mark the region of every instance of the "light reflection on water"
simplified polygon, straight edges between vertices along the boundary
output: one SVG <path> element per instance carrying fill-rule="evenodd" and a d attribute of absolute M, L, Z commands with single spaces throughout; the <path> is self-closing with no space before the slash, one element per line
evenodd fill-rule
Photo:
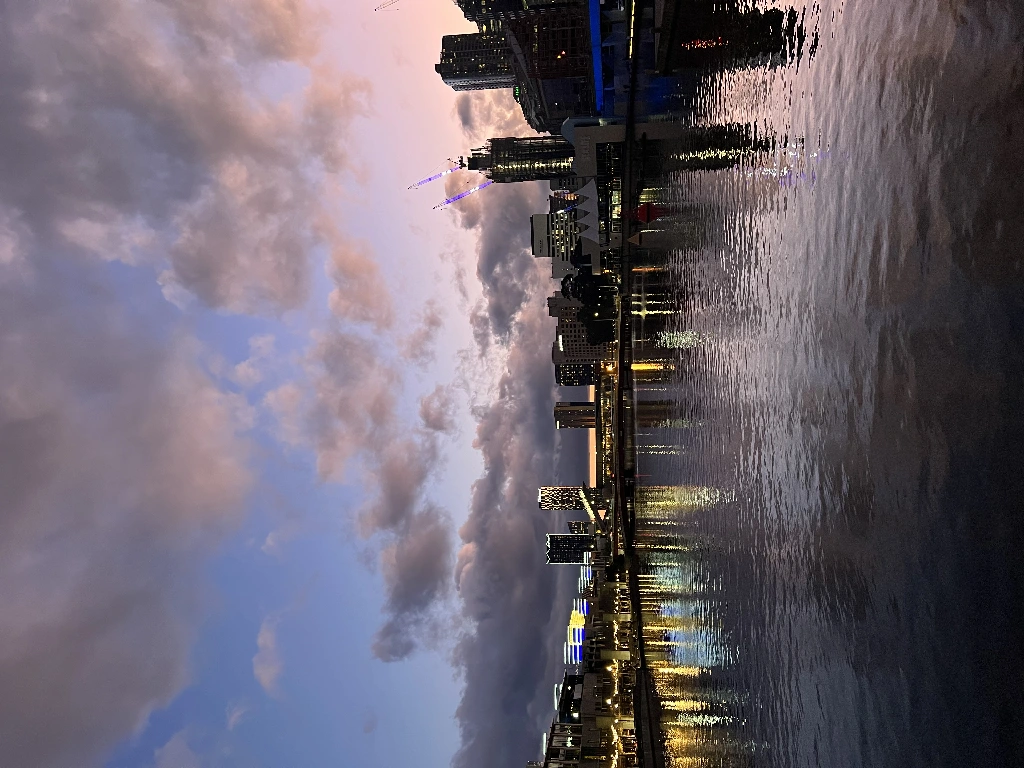
<path fill-rule="evenodd" d="M 650 193 L 678 212 L 654 223 L 652 261 L 667 265 L 677 313 L 663 330 L 674 368 L 668 381 L 647 381 L 640 398 L 676 401 L 674 417 L 640 435 L 639 471 L 650 490 L 637 504 L 650 658 L 665 705 L 663 728 L 672 766 L 1024 766 L 1024 663 L 1022 528 L 1024 417 L 1024 186 L 1024 51 L 1020 10 L 1007 3 L 825 2 L 817 12 L 821 41 L 816 58 L 791 68 L 715 75 L 696 109 L 702 124 L 753 123 L 787 141 L 731 170 L 699 173 L 669 170 Z M 652 295 L 660 291 L 655 271 L 646 273 Z"/>

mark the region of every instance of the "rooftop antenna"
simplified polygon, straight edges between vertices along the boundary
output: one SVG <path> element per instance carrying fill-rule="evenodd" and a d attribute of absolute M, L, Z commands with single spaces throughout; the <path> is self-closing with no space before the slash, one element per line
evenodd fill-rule
<path fill-rule="evenodd" d="M 493 180 L 488 180 L 466 191 L 460 193 L 443 201 L 443 202 L 433 207 L 433 210 L 438 210 L 466 197 L 494 183 Z"/>
<path fill-rule="evenodd" d="M 424 185 L 465 167 L 463 159 L 460 157 L 458 161 L 453 160 L 449 157 L 448 162 L 454 166 L 423 179 L 409 186 L 407 189 L 412 190 Z"/>

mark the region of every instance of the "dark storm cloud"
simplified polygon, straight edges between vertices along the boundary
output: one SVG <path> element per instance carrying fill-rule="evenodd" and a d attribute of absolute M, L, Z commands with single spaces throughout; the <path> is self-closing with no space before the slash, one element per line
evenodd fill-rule
<path fill-rule="evenodd" d="M 478 231 L 477 276 L 483 286 L 488 323 L 493 334 L 502 338 L 508 338 L 516 314 L 528 298 L 534 265 L 529 238 L 529 216 L 547 211 L 547 183 L 518 183 L 514 184 L 495 184 L 459 202 L 454 209 L 461 227 Z M 525 122 L 521 109 L 508 90 L 466 92 L 458 97 L 456 108 L 467 143 L 472 147 L 482 146 L 489 138 L 538 135 Z M 457 173 L 446 178 L 446 193 L 450 197 L 483 180 L 479 174 Z"/>
<path fill-rule="evenodd" d="M 455 577 L 467 629 L 460 637 L 452 657 L 466 684 L 457 713 L 462 743 L 452 765 L 463 768 L 484 763 L 518 768 L 537 756 L 540 736 L 550 714 L 550 691 L 561 668 L 559 629 L 568 601 L 567 573 L 544 565 L 543 536 L 562 520 L 537 509 L 537 486 L 558 482 L 560 474 L 578 462 L 556 455 L 552 415 L 554 380 L 549 350 L 555 330 L 544 301 L 556 286 L 549 277 L 550 261 L 534 259 L 529 249 L 530 214 L 546 211 L 546 184 L 496 184 L 458 203 L 459 224 L 478 233 L 477 274 L 483 288 L 483 303 L 471 311 L 470 320 L 479 356 L 506 355 L 506 369 L 493 402 L 473 409 L 478 421 L 476 444 L 484 460 L 484 474 L 474 485 L 469 518 L 459 531 L 462 543 L 456 559 Z M 509 93 L 490 92 L 459 97 L 458 113 L 471 146 L 479 146 L 491 137 L 533 135 Z M 452 195 L 470 184 L 470 176 L 451 175 L 447 191 Z M 584 467 L 575 466 L 568 472 L 576 483 Z"/>
<path fill-rule="evenodd" d="M 515 317 L 528 298 L 535 285 L 538 262 L 531 252 L 530 235 L 530 218 L 532 214 L 546 211 L 546 186 L 540 183 L 519 183 L 515 184 L 495 184 L 458 203 L 457 214 L 461 226 L 478 231 L 477 276 L 483 288 L 488 322 L 492 333 L 502 339 L 509 335 Z M 466 187 L 468 174 L 452 174 L 446 188 L 449 196 Z M 550 271 L 550 262 L 544 260 L 541 267 Z M 473 183 L 479 183 L 478 177 L 473 176 Z"/>
<path fill-rule="evenodd" d="M 452 656 L 466 683 L 457 713 L 462 743 L 453 763 L 458 768 L 486 764 L 521 767 L 526 760 L 536 757 L 540 733 L 549 714 L 550 688 L 561 659 L 553 656 L 551 639 L 559 634 L 555 624 L 565 619 L 558 611 L 559 571 L 544 564 L 543 537 L 552 524 L 550 516 L 537 510 L 536 493 L 539 485 L 554 482 L 554 434 L 551 412 L 554 391 L 549 349 L 553 328 L 543 303 L 543 282 L 538 281 L 515 323 L 508 349 L 507 373 L 500 380 L 497 399 L 480 413 L 476 442 L 484 461 L 484 474 L 474 485 L 469 518 L 459 531 L 462 542 L 456 561 L 456 582 L 469 629 L 460 639 Z"/>

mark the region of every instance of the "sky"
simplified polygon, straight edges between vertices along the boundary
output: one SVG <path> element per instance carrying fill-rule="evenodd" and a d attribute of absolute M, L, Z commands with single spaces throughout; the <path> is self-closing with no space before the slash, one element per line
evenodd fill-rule
<path fill-rule="evenodd" d="M 552 322 L 543 301 L 555 286 L 528 250 L 526 218 L 546 206 L 540 185 L 495 185 L 443 212 L 432 206 L 476 181 L 467 171 L 412 192 L 406 187 L 490 137 L 530 133 L 508 92 L 455 94 L 433 72 L 443 34 L 473 31 L 450 0 L 402 0 L 388 12 L 351 1 L 321 4 L 299 0 L 25 0 L 0 6 L 0 511 L 0 765 L 52 768 L 218 768 L 226 766 L 520 765 L 536 757 L 561 665 L 560 637 L 573 577 L 542 566 L 543 533 L 562 522 L 536 509 L 536 485 L 584 480 L 580 442 L 553 431 Z"/>

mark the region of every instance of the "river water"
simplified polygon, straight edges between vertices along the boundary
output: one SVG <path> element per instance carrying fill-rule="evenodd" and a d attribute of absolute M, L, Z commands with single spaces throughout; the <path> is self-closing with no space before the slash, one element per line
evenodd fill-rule
<path fill-rule="evenodd" d="M 665 731 L 672 765 L 845 766 L 1024 766 L 1024 362 L 1024 11 L 1006 2 L 838 0 L 807 8 L 807 25 L 819 29 L 816 55 L 793 66 L 742 70 L 708 76 L 695 107 L 698 124 L 751 123 L 777 138 L 777 148 L 722 172 L 668 172 L 654 183 L 659 200 L 697 212 L 701 227 L 672 229 L 672 217 L 656 223 L 671 241 L 661 254 L 679 310 L 668 322 L 679 343 L 670 380 L 649 383 L 639 397 L 673 400 L 676 418 L 643 432 L 639 469 L 648 494 L 639 506 L 649 602 L 666 620 L 649 634 L 666 704 Z"/>

